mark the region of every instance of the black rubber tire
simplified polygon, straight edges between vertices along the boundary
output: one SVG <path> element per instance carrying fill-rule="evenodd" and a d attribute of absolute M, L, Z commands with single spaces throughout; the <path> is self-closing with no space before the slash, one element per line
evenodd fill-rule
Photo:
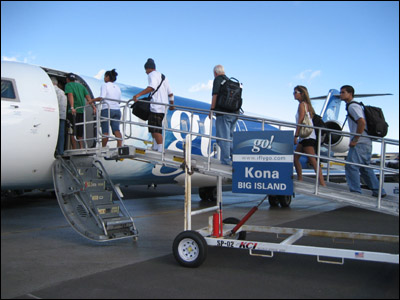
<path fill-rule="evenodd" d="M 269 203 L 271 207 L 278 207 L 279 205 L 279 200 L 277 196 L 275 195 L 269 195 L 268 198 Z"/>
<path fill-rule="evenodd" d="M 184 231 L 179 234 L 175 239 L 173 243 L 173 253 L 175 258 L 179 264 L 185 267 L 194 268 L 199 267 L 205 260 L 207 256 L 208 250 L 208 246 L 203 236 L 199 233 L 195 231 Z"/>
<path fill-rule="evenodd" d="M 271 207 L 278 207 L 279 205 L 283 208 L 290 207 L 292 196 L 282 195 L 269 195 L 268 198 L 269 203 Z"/>
<path fill-rule="evenodd" d="M 217 191 L 216 187 L 201 187 L 203 188 L 199 188 L 199 195 L 202 201 L 207 202 L 216 202 L 217 198 Z"/>
<path fill-rule="evenodd" d="M 208 188 L 199 188 L 199 195 L 202 201 L 209 201 L 210 197 L 208 192 L 207 189 Z"/>
<path fill-rule="evenodd" d="M 290 207 L 291 202 L 292 198 L 293 197 L 288 195 L 284 195 L 282 196 L 278 196 L 279 202 L 282 208 Z"/>

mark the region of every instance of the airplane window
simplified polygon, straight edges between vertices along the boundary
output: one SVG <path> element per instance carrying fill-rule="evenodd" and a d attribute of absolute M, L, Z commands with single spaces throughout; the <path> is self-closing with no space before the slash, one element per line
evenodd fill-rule
<path fill-rule="evenodd" d="M 13 82 L 10 80 L 6 80 L 2 79 L 1 82 L 1 99 L 6 98 L 3 100 L 12 100 L 17 101 L 16 93 L 15 92 Z"/>

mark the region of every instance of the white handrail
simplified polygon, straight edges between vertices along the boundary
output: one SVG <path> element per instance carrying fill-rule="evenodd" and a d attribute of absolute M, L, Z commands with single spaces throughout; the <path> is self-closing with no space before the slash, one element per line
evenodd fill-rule
<path fill-rule="evenodd" d="M 133 100 L 119 100 L 104 98 L 100 103 L 96 103 L 96 107 L 105 104 L 103 100 L 114 101 L 119 102 L 123 112 L 121 120 L 116 120 L 109 118 L 101 117 L 100 109 L 97 109 L 96 120 L 92 121 L 86 121 L 86 108 L 85 111 L 84 122 L 75 125 L 84 125 L 84 137 L 83 141 L 87 149 L 89 141 L 95 141 L 99 149 L 101 148 L 101 139 L 105 136 L 100 132 L 101 122 L 107 121 L 108 123 L 112 120 L 122 123 L 122 142 L 132 139 L 141 141 L 145 140 L 132 136 L 132 127 L 137 126 L 151 128 L 158 128 L 158 127 L 131 120 L 130 106 L 133 104 Z M 399 175 L 399 170 L 385 167 L 386 144 L 399 146 L 399 141 L 391 139 L 379 138 L 373 136 L 363 135 L 366 137 L 373 138 L 374 142 L 381 142 L 381 162 L 380 166 L 372 165 L 366 165 L 355 163 L 351 163 L 337 158 L 331 157 L 331 146 L 329 141 L 328 150 L 328 155 L 321 155 L 321 147 L 318 146 L 316 155 L 295 152 L 293 153 L 317 158 L 317 166 L 315 186 L 315 194 L 318 195 L 318 180 L 320 165 L 320 161 L 324 160 L 328 162 L 327 173 L 327 180 L 329 183 L 330 167 L 330 162 L 336 162 L 379 170 L 380 177 L 379 184 L 378 207 L 380 207 L 381 195 L 384 179 L 384 173 L 387 172 Z M 165 136 L 166 132 L 173 132 L 207 138 L 211 141 L 218 140 L 232 142 L 232 140 L 218 137 L 212 135 L 212 122 L 210 122 L 209 134 L 196 133 L 192 131 L 194 119 L 192 115 L 196 114 L 210 115 L 210 110 L 154 102 L 158 105 L 164 105 L 167 112 L 172 105 L 176 110 L 189 112 L 191 114 L 190 121 L 190 128 L 187 130 L 168 128 L 167 118 L 165 118 L 161 128 L 163 131 L 163 154 L 165 151 Z M 255 117 L 242 114 L 241 115 L 229 113 L 219 112 L 217 114 L 232 115 L 238 117 L 238 120 L 249 121 L 256 123 L 260 123 L 260 129 L 265 131 L 265 124 L 276 126 L 280 129 L 284 127 L 295 129 L 297 125 L 315 128 L 321 141 L 321 129 L 328 134 L 328 142 L 333 134 L 343 136 L 360 136 L 360 134 L 351 133 L 338 130 L 305 125 L 265 118 Z M 86 127 L 91 124 L 97 124 L 97 137 L 87 138 Z M 211 153 L 211 142 L 209 142 L 207 151 L 208 165 L 210 168 Z M 118 138 L 110 136 L 106 136 L 111 140 L 117 140 Z M 127 136 L 127 129 L 128 125 L 130 134 Z M 211 115 L 214 116 L 215 111 L 211 111 Z M 110 112 L 109 103 L 107 110 Z M 164 161 L 164 154 L 161 159 Z"/>

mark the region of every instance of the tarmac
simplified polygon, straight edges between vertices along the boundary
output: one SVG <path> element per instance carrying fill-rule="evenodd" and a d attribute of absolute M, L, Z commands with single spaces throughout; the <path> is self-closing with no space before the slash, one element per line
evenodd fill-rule
<path fill-rule="evenodd" d="M 17 198 L 2 198 L 1 213 L 1 299 L 137 299 L 160 298 L 168 299 L 229 298 L 235 299 L 262 298 L 338 298 L 353 299 L 358 298 L 399 299 L 399 265 L 346 259 L 343 265 L 318 263 L 316 257 L 304 255 L 277 253 L 271 258 L 253 257 L 245 250 L 209 247 L 206 261 L 198 268 L 193 269 L 181 267 L 172 255 L 172 243 L 176 236 L 184 229 L 184 189 L 175 185 L 159 186 L 156 190 L 141 186 L 123 188 L 125 204 L 132 215 L 139 232 L 139 241 L 128 239 L 100 243 L 87 240 L 74 231 L 66 221 L 52 193 L 30 193 Z M 289 208 L 271 208 L 266 200 L 247 224 L 274 226 L 399 235 L 399 217 L 348 206 L 310 196 L 296 195 Z M 236 194 L 226 190 L 223 194 L 224 217 L 242 218 L 250 209 L 261 201 L 264 196 Z M 399 245 L 377 242 L 347 242 L 338 246 L 399 254 Z M 208 225 L 208 215 L 192 216 L 193 229 L 200 229 Z M 192 209 L 204 208 L 212 205 L 199 200 L 197 189 L 193 189 Z M 317 246 L 333 246 L 330 239 L 307 238 L 304 242 Z M 262 241 L 268 237 L 258 233 L 247 233 L 247 239 Z"/>

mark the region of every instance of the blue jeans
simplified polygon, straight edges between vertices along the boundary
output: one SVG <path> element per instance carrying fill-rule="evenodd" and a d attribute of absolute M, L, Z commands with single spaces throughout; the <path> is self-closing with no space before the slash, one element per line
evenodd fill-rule
<path fill-rule="evenodd" d="M 233 138 L 233 133 L 238 119 L 236 116 L 226 115 L 220 115 L 216 117 L 216 136 L 219 137 L 232 140 Z M 225 141 L 217 140 L 217 143 L 221 149 L 221 163 L 228 165 L 231 163 L 231 155 L 233 151 L 233 143 Z"/>
<path fill-rule="evenodd" d="M 57 151 L 57 155 L 63 155 L 64 151 L 65 137 L 65 128 L 66 120 L 60 119 L 59 122 L 59 132 L 57 145 L 56 149 Z"/>
<path fill-rule="evenodd" d="M 110 117 L 108 109 L 104 109 L 102 110 L 101 111 L 101 117 L 106 118 L 121 120 L 121 112 L 118 108 L 118 110 L 110 109 Z M 109 124 L 108 120 L 105 120 L 101 122 L 102 133 L 104 134 L 108 134 L 109 132 Z M 119 131 L 119 128 L 120 122 L 112 120 L 110 120 L 110 124 L 112 129 L 112 132 Z"/>
<path fill-rule="evenodd" d="M 347 183 L 351 192 L 361 193 L 360 180 L 360 175 L 363 180 L 368 187 L 372 190 L 374 196 L 377 196 L 379 192 L 379 181 L 374 173 L 373 169 L 351 165 L 346 164 L 345 169 Z M 372 149 L 372 145 L 364 144 L 356 144 L 356 147 L 350 147 L 347 157 L 347 162 L 359 163 L 360 164 L 368 165 L 370 164 Z M 382 189 L 382 195 L 385 195 L 386 193 L 384 189 Z"/>

